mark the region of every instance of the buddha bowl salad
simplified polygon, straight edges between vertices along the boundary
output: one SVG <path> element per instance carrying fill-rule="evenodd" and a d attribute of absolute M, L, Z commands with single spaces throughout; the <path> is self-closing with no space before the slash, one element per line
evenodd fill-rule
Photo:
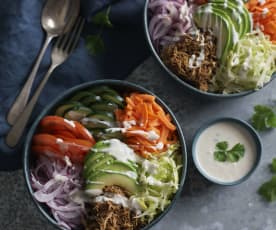
<path fill-rule="evenodd" d="M 42 118 L 32 139 L 31 151 L 34 158 L 34 163 L 31 169 L 31 182 L 34 193 L 34 198 L 39 202 L 44 203 L 58 224 L 63 229 L 117 229 L 132 230 L 141 229 L 150 222 L 169 205 L 179 186 L 179 174 L 182 161 L 181 148 L 178 137 L 176 127 L 172 122 L 171 118 L 155 100 L 154 96 L 142 93 L 134 92 L 121 95 L 115 90 L 107 86 L 98 86 L 77 92 L 67 100 L 57 106 L 53 115 L 49 115 Z"/>
<path fill-rule="evenodd" d="M 273 74 L 276 70 L 276 4 L 275 0 L 250 0 L 246 1 L 238 0 L 149 0 L 148 5 L 148 27 L 151 40 L 155 48 L 165 65 L 180 78 L 201 90 L 216 93 L 222 93 L 226 94 L 259 89 L 263 87 L 265 83 L 269 82 Z"/>

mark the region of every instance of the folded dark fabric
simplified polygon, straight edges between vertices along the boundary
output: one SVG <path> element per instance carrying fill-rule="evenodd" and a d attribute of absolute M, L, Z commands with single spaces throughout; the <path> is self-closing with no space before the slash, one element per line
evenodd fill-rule
<path fill-rule="evenodd" d="M 106 49 L 104 54 L 96 56 L 90 55 L 85 47 L 85 42 L 83 38 L 87 35 L 95 32 L 95 27 L 91 24 L 87 23 L 83 32 L 83 36 L 78 47 L 72 55 L 62 66 L 58 67 L 52 75 L 46 87 L 42 93 L 31 120 L 27 129 L 38 114 L 48 102 L 55 98 L 57 94 L 73 86 L 81 83 L 98 79 L 109 78 L 115 78 L 122 79 L 147 57 L 148 53 L 145 42 L 142 23 L 142 11 L 144 0 L 124 0 L 120 1 L 102 0 L 84 0 L 81 2 L 82 14 L 88 19 L 94 14 L 111 4 L 111 10 L 110 17 L 114 28 L 104 30 L 103 37 Z M 10 127 L 6 120 L 6 115 L 16 96 L 26 80 L 41 47 L 45 35 L 40 24 L 40 17 L 44 1 L 24 0 L 2 0 L 0 7 L 0 105 L 0 170 L 12 170 L 21 166 L 22 146 L 24 142 L 24 137 L 16 148 L 12 149 L 8 148 L 4 142 L 5 137 Z M 50 48 L 49 48 L 41 64 L 36 80 L 36 85 L 48 69 L 50 62 Z"/>

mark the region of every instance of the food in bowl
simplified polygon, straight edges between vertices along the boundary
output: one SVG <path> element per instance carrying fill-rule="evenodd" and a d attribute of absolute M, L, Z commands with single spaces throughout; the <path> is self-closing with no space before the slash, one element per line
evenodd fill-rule
<path fill-rule="evenodd" d="M 156 98 L 150 94 L 132 91 L 120 92 L 107 85 L 100 85 L 78 91 L 62 102 L 56 107 L 52 114 L 45 116 L 41 119 L 32 140 L 31 153 L 34 159 L 31 169 L 31 184 L 34 191 L 33 196 L 39 202 L 45 204 L 60 227 L 66 229 L 140 229 L 147 225 L 168 207 L 179 187 L 182 162 L 181 145 L 176 126 L 173 122 L 171 116 L 156 102 Z"/>
<path fill-rule="evenodd" d="M 228 94 L 260 89 L 271 80 L 273 74 L 276 70 L 276 42 L 275 38 L 276 34 L 276 29 L 275 10 L 275 5 L 273 0 L 258 1 L 250 0 L 246 3 L 241 0 L 196 0 L 192 1 L 182 0 L 178 1 L 174 0 L 167 0 L 163 1 L 155 0 L 148 0 L 147 5 L 148 25 L 147 25 L 150 38 L 155 50 L 168 69 L 181 79 L 202 91 L 221 94 Z"/>
<path fill-rule="evenodd" d="M 252 132 L 251 128 L 244 123 L 234 119 L 220 119 L 210 124 L 206 127 L 200 130 L 195 138 L 193 146 L 193 156 L 195 164 L 201 173 L 210 180 L 220 184 L 234 184 L 239 182 L 248 175 L 257 164 L 259 157 L 261 144 L 257 135 Z"/>

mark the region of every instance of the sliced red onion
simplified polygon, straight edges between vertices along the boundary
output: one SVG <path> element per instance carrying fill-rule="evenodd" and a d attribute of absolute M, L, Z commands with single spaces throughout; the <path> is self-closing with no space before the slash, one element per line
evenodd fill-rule
<path fill-rule="evenodd" d="M 81 179 L 80 175 L 81 171 L 81 166 L 78 165 L 70 166 L 58 159 L 42 156 L 38 159 L 36 168 L 32 171 L 31 176 L 31 180 L 32 186 L 34 190 L 34 196 L 37 201 L 42 202 L 47 204 L 51 211 L 59 226 L 65 229 L 72 229 L 76 228 L 81 225 L 81 217 L 83 214 L 83 207 L 79 204 L 73 201 L 70 197 L 70 192 L 78 190 L 81 186 Z"/>
<path fill-rule="evenodd" d="M 182 35 L 191 31 L 194 26 L 192 20 L 192 16 L 194 9 L 194 5 L 188 5 L 187 0 L 150 0 L 148 6 L 150 18 L 149 23 L 149 32 L 153 43 L 158 52 L 162 46 L 166 45 L 174 41 L 178 41 Z M 168 37 L 172 37 L 172 39 L 167 39 Z"/>

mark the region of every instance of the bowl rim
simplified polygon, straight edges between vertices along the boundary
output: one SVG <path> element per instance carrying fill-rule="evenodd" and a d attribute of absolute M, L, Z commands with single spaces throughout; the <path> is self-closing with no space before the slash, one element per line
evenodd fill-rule
<path fill-rule="evenodd" d="M 156 102 L 168 113 L 169 113 L 175 125 L 176 125 L 180 143 L 181 144 L 182 166 L 179 183 L 179 187 L 176 193 L 175 193 L 171 202 L 164 211 L 157 215 L 155 219 L 145 226 L 142 230 L 146 230 L 150 228 L 160 221 L 171 209 L 174 205 L 179 197 L 182 191 L 186 177 L 187 171 L 187 150 L 186 145 L 185 138 L 183 134 L 182 129 L 174 114 L 168 106 L 156 95 L 149 90 L 137 84 L 122 80 L 104 79 L 106 80 L 99 80 L 87 82 L 77 85 L 62 92 L 43 109 L 36 118 L 28 132 L 24 145 L 23 150 L 23 171 L 24 177 L 28 192 L 32 199 L 38 209 L 47 220 L 58 229 L 61 229 L 57 223 L 51 215 L 43 208 L 43 204 L 39 202 L 35 199 L 33 194 L 34 192 L 31 185 L 30 174 L 30 161 L 29 161 L 31 153 L 30 152 L 31 139 L 35 132 L 40 120 L 46 115 L 50 113 L 55 107 L 59 103 L 75 92 L 79 91 L 86 88 L 93 87 L 100 85 L 106 85 L 112 87 L 125 87 L 130 89 L 130 91 L 135 91 L 147 93 L 152 95 L 156 97 Z"/>
<path fill-rule="evenodd" d="M 220 99 L 228 99 L 240 97 L 248 95 L 259 91 L 265 87 L 272 81 L 276 78 L 276 70 L 272 75 L 270 81 L 265 84 L 264 84 L 262 88 L 258 89 L 249 90 L 237 93 L 227 94 L 219 94 L 208 92 L 202 91 L 200 90 L 183 80 L 175 74 L 164 64 L 153 45 L 151 39 L 149 32 L 148 25 L 148 8 L 149 0 L 145 0 L 145 2 L 143 12 L 143 19 L 144 31 L 147 43 L 149 48 L 150 48 L 151 52 L 155 58 L 161 66 L 168 74 L 170 76 L 182 85 L 186 87 L 190 90 L 195 93 L 197 93 L 202 96 L 206 96 L 211 98 Z"/>
<path fill-rule="evenodd" d="M 243 182 L 249 178 L 253 173 L 255 171 L 259 164 L 261 159 L 263 146 L 262 143 L 261 139 L 259 135 L 256 131 L 250 124 L 243 120 L 238 118 L 228 117 L 220 117 L 218 118 L 212 119 L 203 124 L 196 132 L 193 138 L 192 149 L 192 155 L 193 161 L 197 169 L 200 173 L 203 176 L 210 181 L 216 184 L 227 186 L 230 186 L 239 184 Z M 196 155 L 196 146 L 198 139 L 201 135 L 203 131 L 204 131 L 209 127 L 215 124 L 222 122 L 226 122 L 235 123 L 239 125 L 249 132 L 249 133 L 252 137 L 256 146 L 256 158 L 254 164 L 250 170 L 246 175 L 235 181 L 229 182 L 224 182 L 216 179 L 210 176 L 203 170 L 198 161 Z"/>

